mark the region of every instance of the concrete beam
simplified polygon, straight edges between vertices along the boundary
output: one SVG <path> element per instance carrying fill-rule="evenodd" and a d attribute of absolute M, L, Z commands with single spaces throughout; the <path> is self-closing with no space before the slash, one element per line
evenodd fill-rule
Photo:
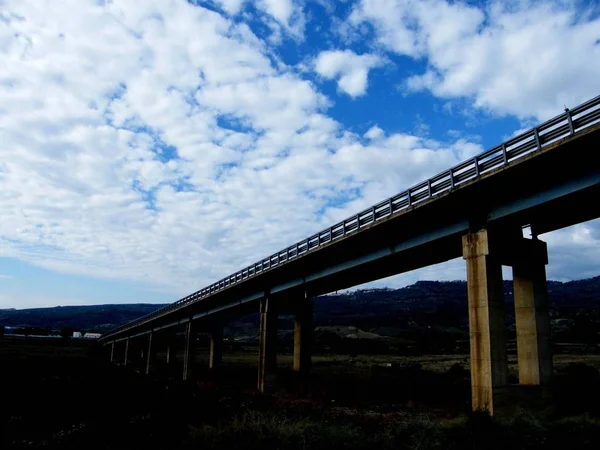
<path fill-rule="evenodd" d="M 463 236 L 463 256 L 466 261 L 467 271 L 469 317 L 470 331 L 472 406 L 474 410 L 486 410 L 493 414 L 495 393 L 502 387 L 507 384 L 508 372 L 505 331 L 505 311 L 503 295 L 502 266 L 496 257 L 490 253 L 489 246 L 490 237 L 487 230 L 482 230 Z"/>
<path fill-rule="evenodd" d="M 297 308 L 294 323 L 294 345 L 293 370 L 300 373 L 305 374 L 309 373 L 311 368 L 312 358 L 313 319 L 313 304 L 311 299 L 308 299 L 306 293 Z"/>
<path fill-rule="evenodd" d="M 219 369 L 221 364 L 222 357 L 223 339 L 223 329 L 222 324 L 213 328 L 211 332 L 210 339 L 209 369 L 215 371 Z"/>
<path fill-rule="evenodd" d="M 530 251 L 529 258 L 513 267 L 513 286 L 515 309 L 519 378 L 519 385 L 546 385 L 550 383 L 553 371 L 553 366 L 550 336 L 550 326 L 547 287 L 545 267 L 547 263 L 547 250 L 544 241 L 523 239 L 524 247 Z"/>
<path fill-rule="evenodd" d="M 260 301 L 260 321 L 258 379 L 258 385 L 257 387 L 259 392 L 264 392 L 275 373 L 277 365 L 277 354 L 276 350 L 277 342 L 277 315 L 276 306 L 272 297 L 266 296 Z"/>

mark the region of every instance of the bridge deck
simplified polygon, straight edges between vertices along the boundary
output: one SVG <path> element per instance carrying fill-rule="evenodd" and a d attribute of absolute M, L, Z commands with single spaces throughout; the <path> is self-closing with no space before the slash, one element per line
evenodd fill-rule
<path fill-rule="evenodd" d="M 311 296 L 333 291 L 459 257 L 461 253 L 461 236 L 471 228 L 484 223 L 519 227 L 535 223 L 538 234 L 599 217 L 600 166 L 596 155 L 600 149 L 600 100 L 599 96 L 512 139 L 355 215 L 327 229 L 272 255 L 178 301 L 110 332 L 101 339 L 106 342 L 171 326 L 188 321 L 216 315 L 237 315 L 256 310 L 255 303 L 268 292 L 272 295 L 283 295 L 296 289 L 309 290 Z"/>

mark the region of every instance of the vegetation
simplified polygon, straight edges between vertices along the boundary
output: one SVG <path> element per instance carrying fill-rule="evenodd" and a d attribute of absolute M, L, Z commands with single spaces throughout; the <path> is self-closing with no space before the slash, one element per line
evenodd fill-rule
<path fill-rule="evenodd" d="M 254 315 L 234 321 L 227 327 L 223 367 L 218 376 L 207 371 L 208 336 L 199 336 L 193 381 L 180 383 L 181 366 L 167 370 L 160 348 L 157 365 L 162 377 L 140 376 L 141 361 L 134 361 L 126 368 L 108 363 L 108 355 L 89 341 L 71 338 L 73 330 L 101 331 L 149 312 L 160 305 L 122 305 L 24 310 L 0 310 L 0 332 L 6 324 L 6 332 L 0 343 L 0 449 L 40 448 L 47 449 L 257 449 L 483 449 L 600 448 L 600 309 L 595 308 L 600 290 L 600 278 L 568 283 L 549 282 L 556 381 L 542 402 L 531 402 L 527 395 L 513 396 L 495 418 L 470 412 L 470 393 L 466 291 L 464 283 L 421 282 L 402 289 L 376 289 L 321 297 L 315 301 L 316 346 L 311 377 L 300 379 L 291 370 L 291 317 L 280 317 L 279 371 L 268 396 L 255 394 L 258 317 Z M 506 325 L 513 335 L 509 342 L 510 383 L 516 382 L 514 318 L 509 315 Z M 511 283 L 505 283 L 507 310 L 511 312 Z M 51 333 L 64 339 L 33 337 Z M 16 330 L 25 337 L 13 337 Z"/>
<path fill-rule="evenodd" d="M 452 364 L 441 365 L 432 358 L 398 357 L 390 368 L 379 363 L 389 357 L 318 356 L 315 360 L 314 376 L 300 382 L 286 367 L 287 356 L 270 395 L 257 395 L 252 387 L 256 375 L 255 356 L 244 354 L 227 358 L 217 384 L 199 368 L 195 378 L 204 381 L 184 383 L 170 379 L 147 377 L 139 374 L 135 362 L 128 368 L 111 365 L 92 343 L 80 341 L 18 339 L 7 337 L 0 346 L 0 365 L 11 369 L 0 371 L 0 394 L 3 400 L 0 412 L 0 448 L 87 449 L 159 448 L 164 449 L 405 449 L 533 449 L 563 446 L 596 449 L 600 444 L 600 361 L 591 357 L 597 366 L 568 362 L 566 355 L 558 359 L 557 381 L 553 389 L 551 403 L 512 408 L 495 418 L 469 412 L 469 373 L 457 358 L 447 360 Z M 203 362 L 201 352 L 197 363 Z"/>
<path fill-rule="evenodd" d="M 217 449 L 249 449 L 260 448 L 295 449 L 415 449 L 423 450 L 434 449 L 502 449 L 511 448 L 526 449 L 559 448 L 596 449 L 600 443 L 600 421 L 586 415 L 557 420 L 553 420 L 541 414 L 534 414 L 526 410 L 520 410 L 506 419 L 493 420 L 485 414 L 470 414 L 447 420 L 441 420 L 422 413 L 415 413 L 388 420 L 384 419 L 375 426 L 364 416 L 349 425 L 326 419 L 289 418 L 282 414 L 269 412 L 263 413 L 247 412 L 229 422 L 191 427 L 190 434 L 185 443 L 190 448 Z"/>
<path fill-rule="evenodd" d="M 336 295 L 326 295 L 315 299 L 315 324 L 317 328 L 316 338 L 319 351 L 334 354 L 395 354 L 414 355 L 438 353 L 445 354 L 453 353 L 460 354 L 468 353 L 468 321 L 466 303 L 466 284 L 462 282 L 441 282 L 423 281 L 401 289 L 378 289 L 362 290 Z M 576 343 L 584 353 L 596 353 L 600 339 L 600 308 L 593 307 L 600 302 L 600 277 L 564 283 L 550 281 L 548 285 L 550 299 L 553 340 L 572 349 Z M 150 312 L 163 305 L 134 304 L 122 305 L 77 306 L 18 310 L 0 310 L 0 324 L 8 327 L 35 328 L 36 334 L 59 334 L 61 329 L 104 332 L 111 328 Z M 258 315 L 254 314 L 228 324 L 225 336 L 236 337 L 236 342 L 255 343 L 258 338 Z M 279 319 L 281 349 L 291 348 L 292 333 L 284 331 L 292 329 L 292 316 Z M 514 309 L 512 305 L 512 282 L 506 282 L 504 287 L 507 305 L 509 337 L 514 338 Z M 356 330 L 370 334 L 356 336 Z"/>

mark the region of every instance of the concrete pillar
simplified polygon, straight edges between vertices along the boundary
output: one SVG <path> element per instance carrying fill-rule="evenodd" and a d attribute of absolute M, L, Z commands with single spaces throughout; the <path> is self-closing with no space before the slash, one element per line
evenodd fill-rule
<path fill-rule="evenodd" d="M 167 337 L 166 357 L 167 372 L 169 376 L 176 376 L 177 354 L 178 349 L 176 335 L 172 335 Z"/>
<path fill-rule="evenodd" d="M 474 410 L 486 410 L 493 414 L 494 408 L 494 395 L 497 390 L 507 384 L 508 365 L 507 360 L 505 330 L 505 310 L 503 292 L 502 267 L 496 256 L 490 253 L 490 241 L 487 229 L 463 236 L 463 256 L 466 261 L 467 271 L 469 318 L 470 331 L 472 406 Z"/>
<path fill-rule="evenodd" d="M 145 374 L 148 375 L 152 369 L 153 364 L 154 365 L 156 354 L 156 349 L 153 343 L 153 333 L 148 334 L 148 344 L 146 353 L 145 370 Z"/>
<path fill-rule="evenodd" d="M 258 375 L 258 392 L 265 392 L 268 382 L 275 374 L 277 363 L 277 355 L 276 351 L 277 341 L 277 312 L 272 298 L 267 296 L 261 300 L 260 307 L 259 366 Z"/>
<path fill-rule="evenodd" d="M 167 365 L 169 365 L 173 364 L 176 358 L 175 351 L 175 345 L 173 341 L 167 343 L 166 354 L 166 361 Z"/>
<path fill-rule="evenodd" d="M 223 326 L 217 326 L 212 330 L 210 338 L 210 346 L 209 365 L 209 369 L 214 371 L 218 370 L 221 364 L 222 357 L 223 337 Z"/>
<path fill-rule="evenodd" d="M 124 365 L 127 366 L 128 361 L 130 340 L 128 337 L 125 342 L 124 362 Z"/>
<path fill-rule="evenodd" d="M 309 373 L 311 368 L 313 324 L 313 305 L 311 300 L 305 294 L 295 314 L 294 327 L 294 347 L 293 370 L 305 374 Z"/>
<path fill-rule="evenodd" d="M 191 378 L 195 357 L 195 335 L 193 327 L 193 323 L 191 320 L 186 324 L 185 335 L 185 347 L 184 351 L 183 372 L 183 379 L 184 381 Z"/>
<path fill-rule="evenodd" d="M 110 355 L 110 361 L 111 363 L 114 362 L 114 356 L 115 344 L 114 340 L 111 344 Z"/>
<path fill-rule="evenodd" d="M 547 262 L 547 249 L 545 243 L 536 239 L 532 240 L 523 239 L 525 256 L 513 265 L 513 285 L 517 339 L 519 385 L 548 385 L 552 377 L 553 367 L 550 334 L 549 310 L 545 266 Z"/>

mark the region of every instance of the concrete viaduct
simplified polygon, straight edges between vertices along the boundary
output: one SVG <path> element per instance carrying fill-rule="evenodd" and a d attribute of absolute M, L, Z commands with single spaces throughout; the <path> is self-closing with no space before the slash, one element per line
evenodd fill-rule
<path fill-rule="evenodd" d="M 544 386 L 550 382 L 553 373 L 545 268 L 548 261 L 547 246 L 537 235 L 600 217 L 600 100 L 598 96 L 508 141 L 233 274 L 176 302 L 111 331 L 101 338 L 101 342 L 110 348 L 111 360 L 115 360 L 117 351 L 127 364 L 131 343 L 144 344 L 147 373 L 151 369 L 156 353 L 156 340 L 159 335 L 167 337 L 167 359 L 173 359 L 174 346 L 168 337 L 185 328 L 183 379 L 188 377 L 196 331 L 211 332 L 210 367 L 217 368 L 221 359 L 224 322 L 260 310 L 260 340 L 258 364 L 258 390 L 263 393 L 276 366 L 277 314 L 295 314 L 293 370 L 306 373 L 310 370 L 311 358 L 312 297 L 460 257 L 464 258 L 467 271 L 471 361 L 472 407 L 493 412 L 498 395 L 508 387 L 504 300 L 502 286 L 502 266 L 512 266 L 516 320 L 519 385 Z M 523 227 L 532 227 L 531 239 L 523 236 Z"/>

